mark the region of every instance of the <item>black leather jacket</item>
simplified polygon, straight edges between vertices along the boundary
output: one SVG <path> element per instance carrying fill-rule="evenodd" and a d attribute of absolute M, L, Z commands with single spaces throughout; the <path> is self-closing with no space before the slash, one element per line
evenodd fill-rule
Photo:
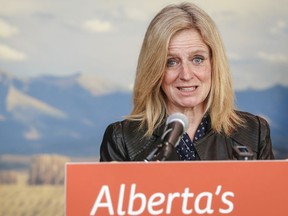
<path fill-rule="evenodd" d="M 238 112 L 244 118 L 246 122 L 244 127 L 239 127 L 230 137 L 215 132 L 210 128 L 205 136 L 194 142 L 197 151 L 196 160 L 235 160 L 236 158 L 233 154 L 233 146 L 248 146 L 253 152 L 253 159 L 261 160 L 268 159 L 274 159 L 274 158 L 270 136 L 270 129 L 267 121 L 260 117 L 244 112 Z M 100 161 L 143 161 L 148 154 L 159 144 L 161 143 L 161 136 L 164 130 L 165 124 L 155 130 L 152 136 L 148 138 L 142 136 L 146 133 L 144 129 L 138 129 L 138 122 L 135 121 L 124 120 L 110 124 L 106 129 L 100 149 Z"/>

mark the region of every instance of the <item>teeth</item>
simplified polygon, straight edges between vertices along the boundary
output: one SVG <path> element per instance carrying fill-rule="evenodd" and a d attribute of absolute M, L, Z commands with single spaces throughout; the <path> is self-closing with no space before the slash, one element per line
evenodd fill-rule
<path fill-rule="evenodd" d="M 178 89 L 182 90 L 180 91 L 191 91 L 196 89 L 196 87 L 183 87 Z"/>

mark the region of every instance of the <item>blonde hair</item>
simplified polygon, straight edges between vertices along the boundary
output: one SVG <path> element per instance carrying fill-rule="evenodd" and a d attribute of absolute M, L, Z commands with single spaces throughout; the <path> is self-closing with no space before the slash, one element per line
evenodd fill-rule
<path fill-rule="evenodd" d="M 171 38 L 179 31 L 193 28 L 198 30 L 203 40 L 208 46 L 210 50 L 212 69 L 212 78 L 211 89 L 206 101 L 206 110 L 210 115 L 212 128 L 219 133 L 231 134 L 237 125 L 243 124 L 241 117 L 236 114 L 234 104 L 234 94 L 232 86 L 232 80 L 228 63 L 221 37 L 214 22 L 207 13 L 192 3 L 182 3 L 178 5 L 169 5 L 161 10 L 153 19 L 147 29 L 139 56 L 133 92 L 133 101 L 134 105 L 131 114 L 127 118 L 131 120 L 137 120 L 141 122 L 140 127 L 147 126 L 147 131 L 145 135 L 151 135 L 155 129 L 163 122 L 167 115 L 167 110 L 164 93 L 161 89 L 161 85 L 167 61 L 168 47 Z"/>

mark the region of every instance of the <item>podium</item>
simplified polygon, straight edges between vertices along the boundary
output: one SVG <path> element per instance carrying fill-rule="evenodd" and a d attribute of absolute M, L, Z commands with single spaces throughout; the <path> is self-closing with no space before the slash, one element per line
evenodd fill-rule
<path fill-rule="evenodd" d="M 139 215 L 143 216 L 162 215 L 178 216 L 185 215 L 199 215 L 268 216 L 274 215 L 283 216 L 288 216 L 288 160 L 274 160 L 272 161 L 228 161 L 166 162 L 133 162 L 89 163 L 66 163 L 65 198 L 65 208 L 66 216 L 84 216 Z"/>

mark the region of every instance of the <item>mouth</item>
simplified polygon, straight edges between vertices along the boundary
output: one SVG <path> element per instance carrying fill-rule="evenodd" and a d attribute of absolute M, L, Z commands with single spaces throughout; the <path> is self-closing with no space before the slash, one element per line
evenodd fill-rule
<path fill-rule="evenodd" d="M 197 86 L 191 86 L 187 87 L 177 87 L 178 90 L 185 92 L 190 92 L 195 90 L 199 87 Z"/>

